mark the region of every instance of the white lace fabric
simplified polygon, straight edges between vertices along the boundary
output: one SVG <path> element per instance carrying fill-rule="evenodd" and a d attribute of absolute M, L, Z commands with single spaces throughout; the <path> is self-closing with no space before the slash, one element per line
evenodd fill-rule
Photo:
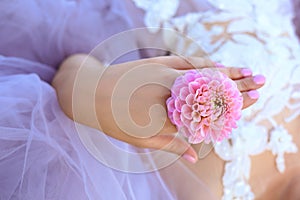
<path fill-rule="evenodd" d="M 289 1 L 281 0 L 268 1 L 254 0 L 208 0 L 213 8 L 204 12 L 190 13 L 180 16 L 174 16 L 179 7 L 179 0 L 133 0 L 136 6 L 145 10 L 145 25 L 157 29 L 148 29 L 154 32 L 162 28 L 173 29 L 192 38 L 193 42 L 184 40 L 168 33 L 164 38 L 164 42 L 169 49 L 184 56 L 199 55 L 199 46 L 201 46 L 211 59 L 229 66 L 249 66 L 255 74 L 260 73 L 267 76 L 267 81 L 264 87 L 260 90 L 261 96 L 258 102 L 253 106 L 243 111 L 243 116 L 239 123 L 239 127 L 233 131 L 231 138 L 215 145 L 215 153 L 226 162 L 222 181 L 223 185 L 223 199 L 254 199 L 255 195 L 249 184 L 251 165 L 251 156 L 270 150 L 275 157 L 275 161 L 278 171 L 283 173 L 285 169 L 285 161 L 284 154 L 289 153 L 296 153 L 298 149 L 291 135 L 286 128 L 275 120 L 275 116 L 279 114 L 286 108 L 291 112 L 284 119 L 287 124 L 300 115 L 300 57 L 297 55 L 300 51 L 298 40 L 295 34 L 292 22 L 293 12 Z M 271 126 L 261 125 L 262 121 L 268 122 Z"/>

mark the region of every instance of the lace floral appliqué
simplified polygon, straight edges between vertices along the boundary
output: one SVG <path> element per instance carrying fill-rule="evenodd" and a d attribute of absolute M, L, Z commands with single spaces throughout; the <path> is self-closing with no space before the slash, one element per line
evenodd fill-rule
<path fill-rule="evenodd" d="M 215 145 L 215 153 L 226 162 L 223 178 L 223 200 L 256 198 L 248 182 L 251 168 L 251 156 L 256 155 L 268 150 L 273 153 L 278 171 L 282 173 L 285 169 L 284 154 L 297 152 L 297 148 L 286 128 L 275 121 L 274 116 L 280 113 L 285 109 L 290 109 L 290 114 L 284 120 L 288 123 L 300 115 L 300 93 L 298 89 L 300 85 L 300 59 L 298 55 L 300 51 L 298 40 L 294 32 L 292 21 L 292 13 L 290 2 L 283 0 L 275 0 L 271 3 L 267 1 L 255 0 L 208 0 L 211 4 L 213 9 L 199 13 L 189 13 L 182 16 L 174 16 L 179 4 L 179 0 L 158 0 L 154 1 L 140 0 L 134 0 L 137 6 L 145 10 L 145 25 L 171 29 L 188 37 L 188 39 L 167 32 L 164 36 L 165 46 L 172 51 L 185 56 L 196 56 L 203 55 L 203 50 L 213 60 L 231 66 L 250 66 L 253 72 L 267 75 L 267 82 L 260 92 L 262 96 L 256 104 L 243 111 L 243 116 L 230 138 Z M 271 129 L 261 125 L 260 121 L 267 121 L 272 127 Z"/>

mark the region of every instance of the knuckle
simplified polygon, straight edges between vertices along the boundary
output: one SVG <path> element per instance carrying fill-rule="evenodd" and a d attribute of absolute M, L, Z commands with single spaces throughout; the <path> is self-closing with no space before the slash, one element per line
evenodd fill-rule
<path fill-rule="evenodd" d="M 185 56 L 185 60 L 191 64 L 198 67 L 206 67 L 213 66 L 213 62 L 210 60 L 206 58 L 202 57 L 187 56 L 186 58 Z"/>
<path fill-rule="evenodd" d="M 243 91 L 244 90 L 250 89 L 250 85 L 248 80 L 244 80 L 240 81 L 240 87 Z"/>
<path fill-rule="evenodd" d="M 180 153 L 180 149 L 181 149 L 177 142 L 173 140 L 172 140 L 168 142 L 163 145 L 162 149 L 166 151 L 177 153 Z"/>
<path fill-rule="evenodd" d="M 236 68 L 232 67 L 229 67 L 229 76 L 232 77 L 236 77 L 237 75 L 237 73 Z"/>
<path fill-rule="evenodd" d="M 194 58 L 190 56 L 186 56 L 188 57 L 178 57 L 183 61 L 184 61 L 190 65 L 194 65 L 195 63 Z"/>
<path fill-rule="evenodd" d="M 204 64 L 205 66 L 209 66 L 214 67 L 215 65 L 213 61 L 209 59 L 207 59 L 201 58 L 204 60 Z"/>

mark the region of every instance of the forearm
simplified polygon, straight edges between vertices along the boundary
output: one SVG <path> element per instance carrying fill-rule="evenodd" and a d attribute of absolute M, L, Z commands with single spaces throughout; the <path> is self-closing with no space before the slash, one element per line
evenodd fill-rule
<path fill-rule="evenodd" d="M 53 80 L 52 84 L 56 91 L 59 103 L 62 109 L 67 116 L 73 120 L 86 125 L 90 126 L 94 128 L 99 128 L 96 118 L 95 111 L 95 105 L 91 102 L 95 102 L 95 96 L 97 84 L 97 81 L 101 75 L 104 70 L 104 68 L 100 62 L 93 58 L 86 55 L 79 55 L 74 55 L 66 59 L 61 65 L 58 71 Z"/>
<path fill-rule="evenodd" d="M 102 131 L 106 134 L 117 139 L 127 142 L 133 142 L 136 138 L 131 137 L 120 129 L 113 116 L 111 101 L 114 87 L 120 76 L 127 71 L 131 67 L 127 65 L 120 67 L 118 65 L 110 66 L 109 68 L 105 68 L 98 60 L 90 56 L 84 55 L 75 55 L 66 59 L 61 65 L 59 70 L 53 80 L 52 84 L 56 90 L 60 106 L 66 115 L 73 120 L 77 122 Z M 118 67 L 118 74 L 113 70 Z"/>

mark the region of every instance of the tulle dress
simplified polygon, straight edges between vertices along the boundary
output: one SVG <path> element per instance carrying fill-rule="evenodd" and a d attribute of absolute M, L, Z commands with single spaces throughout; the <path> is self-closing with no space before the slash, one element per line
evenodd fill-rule
<path fill-rule="evenodd" d="M 203 198 L 208 197 L 213 198 L 205 184 L 200 181 L 174 175 L 167 181 L 162 178 L 151 158 L 144 158 L 138 155 L 148 150 L 138 149 L 127 144 L 108 137 L 99 131 L 76 123 L 69 119 L 62 111 L 58 103 L 56 93 L 50 83 L 60 63 L 67 57 L 75 53 L 90 53 L 94 47 L 112 35 L 141 25 L 143 12 L 131 2 L 108 0 L 41 0 L 15 1 L 5 0 L 0 2 L 0 170 L 0 199 L 26 199 L 30 200 L 39 199 L 98 199 L 177 199 L 184 198 L 188 199 L 192 191 L 202 194 Z M 103 153 L 112 160 L 106 162 L 100 162 L 83 144 L 83 140 L 78 133 L 78 129 L 91 137 L 100 137 L 98 144 Z M 133 52 L 117 61 L 135 60 L 142 57 L 141 53 Z M 112 146 L 122 150 L 122 154 L 111 150 L 101 142 L 101 137 Z M 133 40 L 130 45 L 134 48 L 138 47 L 137 42 Z M 181 187 L 178 180 L 185 181 L 185 185 Z M 96 56 L 101 60 L 102 56 L 99 52 Z M 171 168 L 175 168 L 181 168 L 180 164 Z M 177 192 L 185 188 L 186 192 Z M 130 160 L 130 154 L 135 158 Z M 109 57 L 109 50 L 105 50 Z"/>
<path fill-rule="evenodd" d="M 0 4 L 0 199 L 150 199 L 221 199 L 255 199 L 255 192 L 262 193 L 262 191 L 251 191 L 251 177 L 260 184 L 265 178 L 264 173 L 276 173 L 275 166 L 282 174 L 285 169 L 285 153 L 297 153 L 297 146 L 283 124 L 273 119 L 286 107 L 292 110 L 286 117 L 286 121 L 291 121 L 298 117 L 300 112 L 299 99 L 299 71 L 300 61 L 297 55 L 299 44 L 293 30 L 291 6 L 286 0 L 275 0 L 271 5 L 267 2 L 258 0 L 254 1 L 174 0 L 128 0 L 124 1 L 110 0 L 27 0 L 2 0 Z M 150 49 L 160 47 L 162 43 L 169 52 L 186 56 L 199 56 L 208 55 L 214 60 L 229 65 L 252 67 L 253 71 L 265 74 L 272 82 L 267 82 L 266 89 L 261 92 L 261 99 L 256 105 L 244 112 L 238 129 L 234 131 L 231 139 L 215 145 L 215 152 L 210 152 L 211 148 L 199 150 L 199 155 L 202 159 L 195 165 L 190 165 L 174 156 L 164 152 L 137 148 L 109 137 L 99 131 L 74 122 L 63 113 L 58 103 L 56 93 L 50 83 L 60 64 L 65 58 L 75 53 L 91 53 L 103 63 L 122 62 L 147 57 L 162 55 L 167 52 Z M 258 175 L 251 172 L 251 162 L 256 167 L 272 165 L 253 161 L 252 157 L 268 150 L 275 155 L 270 159 L 274 169 L 262 169 Z M 125 31 L 147 26 L 147 29 L 134 29 L 141 34 L 125 39 L 119 35 Z M 168 30 L 173 30 L 189 36 L 182 38 Z M 155 36 L 164 28 L 162 41 Z M 268 127 L 259 123 L 265 119 L 272 124 Z M 150 33 L 145 41 L 145 30 Z M 145 50 L 131 51 L 140 48 L 149 48 Z M 261 185 L 261 190 L 265 189 L 267 185 Z M 223 193 L 216 193 L 216 188 Z M 254 179 L 261 175 L 262 179 Z"/>

